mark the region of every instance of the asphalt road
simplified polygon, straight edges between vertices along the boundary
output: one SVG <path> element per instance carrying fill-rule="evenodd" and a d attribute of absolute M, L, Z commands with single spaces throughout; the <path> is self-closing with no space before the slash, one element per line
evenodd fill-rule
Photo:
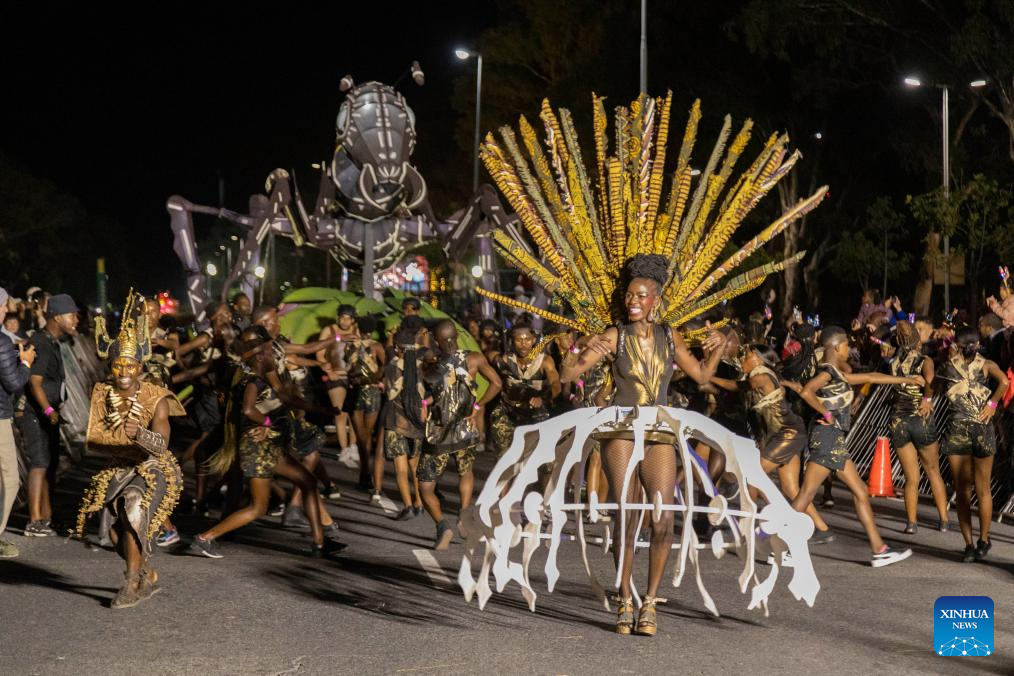
<path fill-rule="evenodd" d="M 223 544 L 223 560 L 192 556 L 187 550 L 157 553 L 155 563 L 161 575 L 161 593 L 133 609 L 112 610 L 107 606 L 122 580 L 122 564 L 114 554 L 61 538 L 32 539 L 18 536 L 25 519 L 16 515 L 10 537 L 23 550 L 20 558 L 0 561 L 0 674 L 631 674 L 676 673 L 701 674 L 1014 673 L 1014 527 L 995 525 L 989 563 L 960 564 L 961 537 L 956 530 L 942 535 L 924 526 L 916 536 L 903 535 L 904 518 L 900 501 L 874 500 L 878 521 L 886 538 L 911 545 L 916 554 L 907 561 L 878 570 L 868 566 L 868 548 L 844 492 L 826 515 L 839 536 L 833 544 L 811 548 L 822 589 L 812 609 L 793 599 L 782 580 L 770 598 L 770 617 L 746 609 L 748 601 L 735 584 L 741 564 L 735 556 L 703 558 L 705 583 L 723 616 L 715 619 L 705 610 L 692 577 L 664 593 L 671 601 L 660 608 L 658 637 L 617 636 L 612 631 L 613 615 L 600 607 L 588 589 L 576 545 L 565 543 L 560 557 L 561 581 L 550 595 L 539 563 L 532 564 L 533 583 L 539 595 L 535 614 L 529 611 L 516 586 L 495 595 L 484 610 L 465 602 L 455 582 L 461 555 L 460 539 L 447 552 L 430 551 L 434 528 L 427 516 L 399 523 L 354 487 L 352 473 L 329 462 L 344 495 L 330 507 L 341 524 L 349 549 L 336 560 L 316 561 L 304 555 L 310 542 L 305 534 L 281 529 L 277 518 L 265 517 Z M 991 657 L 941 658 L 933 653 L 933 602 L 941 595 L 989 595 L 996 607 L 996 651 Z M 63 484 L 59 502 L 69 506 L 78 499 L 82 478 L 74 475 Z M 611 559 L 599 549 L 590 550 L 600 580 L 611 579 Z M 178 518 L 184 534 L 196 533 L 208 520 L 194 516 Z M 441 487 L 452 503 L 457 503 L 452 476 Z M 647 559 L 639 554 L 635 567 L 643 582 Z M 480 477 L 493 461 L 487 455 L 479 461 Z M 922 505 L 923 524 L 930 524 L 932 510 Z"/>

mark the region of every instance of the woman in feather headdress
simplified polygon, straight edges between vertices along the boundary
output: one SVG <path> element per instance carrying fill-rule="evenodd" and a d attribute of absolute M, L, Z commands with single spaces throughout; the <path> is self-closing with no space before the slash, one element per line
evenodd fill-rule
<path fill-rule="evenodd" d="M 627 407 L 666 405 L 669 385 L 676 365 L 701 385 L 709 382 L 722 355 L 723 338 L 715 332 L 705 343 L 710 355 L 704 364 L 694 357 L 679 334 L 659 322 L 666 261 L 661 255 L 639 253 L 627 263 L 629 278 L 624 299 L 628 320 L 594 337 L 584 351 L 568 351 L 560 378 L 565 382 L 573 381 L 605 358 L 611 358 L 611 373 L 615 389 L 613 405 Z M 631 590 L 632 563 L 639 519 L 628 519 L 624 549 L 613 548 L 617 565 L 622 565 L 619 608 L 616 629 L 617 633 L 654 635 L 656 630 L 655 606 L 659 587 L 670 553 L 673 536 L 673 512 L 667 510 L 660 519 L 652 520 L 647 593 L 635 626 Z M 644 458 L 635 470 L 643 488 L 650 497 L 661 493 L 663 504 L 672 505 L 678 472 L 673 433 L 659 429 L 647 435 Z M 609 485 L 621 488 L 634 450 L 634 437 L 628 426 L 619 423 L 598 435 L 603 442 L 601 454 Z M 632 481 L 626 499 L 631 502 L 638 500 L 637 487 Z"/>
<path fill-rule="evenodd" d="M 546 133 L 544 145 L 524 116 L 519 122 L 521 145 L 512 129 L 502 127 L 499 142 L 490 134 L 479 152 L 494 181 L 514 209 L 520 223 L 492 233 L 501 254 L 573 313 L 574 320 L 480 288 L 480 294 L 593 336 L 583 350 L 573 347 L 562 364 L 561 381 L 569 382 L 610 357 L 615 406 L 631 408 L 630 416 L 637 416 L 637 407 L 664 406 L 675 365 L 699 383 L 706 383 L 714 373 L 725 339 L 711 326 L 683 333 L 678 328 L 722 303 L 759 286 L 767 275 L 799 261 L 803 253 L 778 263 L 761 265 L 736 276 L 719 289 L 719 283 L 789 224 L 812 210 L 826 194 L 826 186 L 790 209 L 722 263 L 715 265 L 742 220 L 794 165 L 800 154 L 787 152 L 788 136 L 773 134 L 751 167 L 730 184 L 731 174 L 750 137 L 753 122 L 747 121 L 727 148 L 732 122 L 728 116 L 703 172 L 690 167 L 700 116 L 699 101 L 692 107 L 664 207 L 662 198 L 672 93 L 658 99 L 642 96 L 629 106 L 615 109 L 615 152 L 610 155 L 604 99 L 593 95 L 594 166 L 586 168 L 570 113 L 543 102 L 540 114 Z M 617 633 L 655 634 L 657 592 L 669 553 L 673 529 L 672 510 L 652 522 L 648 587 L 636 624 L 632 613 L 631 566 L 638 514 L 632 513 L 624 546 L 616 548 L 620 603 L 616 626 Z M 643 459 L 634 470 L 648 496 L 661 495 L 662 504 L 673 504 L 677 465 L 673 431 L 661 424 L 647 431 Z M 598 429 L 609 484 L 619 493 L 636 447 L 628 419 Z M 702 363 L 687 349 L 687 343 L 703 341 L 708 358 Z"/>

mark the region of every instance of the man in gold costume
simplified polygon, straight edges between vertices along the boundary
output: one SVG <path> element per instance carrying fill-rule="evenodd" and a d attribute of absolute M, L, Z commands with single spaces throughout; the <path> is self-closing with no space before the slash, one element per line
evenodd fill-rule
<path fill-rule="evenodd" d="M 133 606 L 157 592 L 158 575 L 150 563 L 153 538 L 178 501 L 182 485 L 180 467 L 168 449 L 170 415 L 185 415 L 184 409 L 169 390 L 141 379 L 144 364 L 151 352 L 143 298 L 131 292 L 124 310 L 122 326 L 116 340 L 109 341 L 104 325 L 98 326 L 97 335 L 100 355 L 109 357 L 111 380 L 96 384 L 93 390 L 87 432 L 87 444 L 90 452 L 108 456 L 111 465 L 95 475 L 84 495 L 77 522 L 76 535 L 82 537 L 88 516 L 98 512 L 102 521 L 101 530 L 108 530 L 117 552 L 126 562 L 125 581 L 110 604 L 113 609 Z"/>

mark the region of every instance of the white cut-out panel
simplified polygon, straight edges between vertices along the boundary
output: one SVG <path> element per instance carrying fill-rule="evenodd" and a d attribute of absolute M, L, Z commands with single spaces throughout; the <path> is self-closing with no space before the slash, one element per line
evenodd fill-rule
<path fill-rule="evenodd" d="M 794 510 L 761 467 L 759 451 L 752 440 L 736 435 L 700 413 L 667 407 L 576 409 L 535 425 L 517 427 L 511 446 L 496 464 L 470 512 L 464 515 L 469 531 L 458 580 L 468 601 L 477 593 L 481 609 L 492 595 L 488 577 L 492 573 L 498 593 L 511 581 L 518 584 L 533 611 L 537 594 L 531 585 L 528 569 L 535 549 L 544 539 L 549 545 L 544 571 L 550 593 L 560 576 L 556 560 L 562 542 L 577 540 L 593 592 L 608 606 L 605 590 L 591 570 L 587 544 L 601 544 L 605 551 L 617 546 L 624 551 L 627 518 L 638 518 L 642 527 L 660 518 L 663 511 L 683 512 L 682 527 L 674 540 L 674 586 L 678 587 L 690 567 L 708 611 L 719 614 L 701 579 L 700 554 L 709 549 L 717 559 L 732 551 L 744 560 L 738 582 L 741 592 L 749 595 L 748 609 L 761 607 L 767 615 L 767 600 L 781 572 L 792 570 L 788 588 L 795 598 L 812 607 L 820 588 L 806 544 L 815 527 L 809 517 Z M 594 492 L 587 503 L 566 503 L 568 477 L 575 495 L 579 495 L 586 461 L 594 445 L 588 438 L 598 428 L 621 421 L 633 431 L 634 447 L 619 496 L 626 496 L 637 465 L 645 454 L 645 432 L 661 428 L 673 432 L 677 439 L 675 451 L 684 469 L 681 485 L 672 486 L 676 504 L 663 504 L 661 493 L 650 497 L 640 492 L 638 502 L 603 503 Z M 699 440 L 721 451 L 726 459 L 725 471 L 736 477 L 738 493 L 731 502 L 716 492 L 705 467 L 691 449 L 689 439 Z M 730 532 L 716 533 L 709 542 L 699 542 L 691 521 L 693 514 L 706 514 L 712 525 L 725 524 Z M 762 552 L 774 551 L 776 563 L 763 581 L 754 570 L 758 537 L 764 542 Z M 612 529 L 605 523 L 602 536 L 587 538 L 582 516 L 587 510 L 592 524 L 600 521 L 600 511 L 612 511 Z M 523 529 L 511 517 L 511 510 L 521 505 L 528 522 Z M 697 505 L 694 477 L 701 483 L 709 500 Z M 767 504 L 760 511 L 751 497 L 750 488 L 762 493 Z M 544 492 L 540 484 L 539 468 L 552 467 Z M 574 518 L 577 535 L 564 535 L 563 530 L 569 518 Z M 777 564 L 786 550 L 793 563 L 791 570 Z M 648 547 L 646 542 L 637 542 L 635 548 Z M 620 584 L 618 572 L 613 587 Z M 478 566 L 478 578 L 471 576 Z"/>

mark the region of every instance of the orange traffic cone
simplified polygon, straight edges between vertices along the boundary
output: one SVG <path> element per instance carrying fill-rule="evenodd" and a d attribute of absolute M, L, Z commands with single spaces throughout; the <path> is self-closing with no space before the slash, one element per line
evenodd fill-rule
<path fill-rule="evenodd" d="M 870 470 L 868 482 L 868 489 L 870 497 L 894 497 L 895 493 L 893 485 L 889 439 L 885 437 L 877 437 L 874 455 Z"/>

